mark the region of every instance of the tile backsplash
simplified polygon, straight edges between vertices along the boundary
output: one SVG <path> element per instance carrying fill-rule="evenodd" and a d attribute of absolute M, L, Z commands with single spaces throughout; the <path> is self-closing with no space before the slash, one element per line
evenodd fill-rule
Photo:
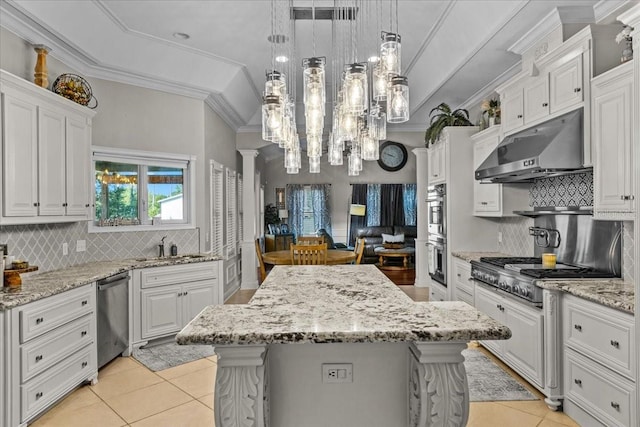
<path fill-rule="evenodd" d="M 498 244 L 498 251 L 514 256 L 530 257 L 534 255 L 533 242 L 528 230 L 535 224 L 533 218 L 523 217 L 505 217 L 500 220 L 498 227 L 498 232 L 502 233 L 502 242 Z"/>
<path fill-rule="evenodd" d="M 62 223 L 35 225 L 0 226 L 0 243 L 8 243 L 9 254 L 38 266 L 40 272 L 93 261 L 133 258 L 138 257 L 149 257 L 158 255 L 158 245 L 162 237 L 166 235 L 165 244 L 165 254 L 169 254 L 170 243 L 175 243 L 178 248 L 178 253 L 194 253 L 199 251 L 199 229 L 165 231 L 161 230 L 134 232 L 121 232 L 87 233 L 87 222 Z M 76 253 L 76 244 L 78 240 L 86 240 L 86 251 Z M 62 244 L 68 243 L 68 255 L 63 255 Z"/>
<path fill-rule="evenodd" d="M 623 221 L 622 244 L 622 271 L 624 280 L 630 282 L 634 283 L 634 262 L 635 258 L 634 225 L 634 221 Z"/>
<path fill-rule="evenodd" d="M 593 171 L 580 173 L 544 178 L 539 178 L 535 180 L 530 189 L 530 206 L 535 207 L 558 206 L 562 207 L 571 206 L 593 206 Z"/>

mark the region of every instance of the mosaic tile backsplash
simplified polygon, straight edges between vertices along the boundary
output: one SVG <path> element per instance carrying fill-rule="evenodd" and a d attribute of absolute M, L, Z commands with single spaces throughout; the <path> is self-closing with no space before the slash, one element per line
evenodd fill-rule
<path fill-rule="evenodd" d="M 498 226 L 498 232 L 502 232 L 502 242 L 498 244 L 498 251 L 514 256 L 529 257 L 534 256 L 534 246 L 532 238 L 527 230 L 535 224 L 533 218 L 523 217 L 503 217 Z"/>
<path fill-rule="evenodd" d="M 623 221 L 622 244 L 622 267 L 623 277 L 625 281 L 635 283 L 634 278 L 634 262 L 635 258 L 634 225 L 634 221 Z"/>
<path fill-rule="evenodd" d="M 141 257 L 152 257 L 158 255 L 158 245 L 165 234 L 165 254 L 169 254 L 170 243 L 175 243 L 178 248 L 178 253 L 194 253 L 199 252 L 199 229 L 185 230 L 162 230 L 131 232 L 88 233 L 86 222 L 78 223 L 63 223 L 36 225 L 0 226 L 0 243 L 8 243 L 9 254 L 38 266 L 40 272 L 57 269 L 86 262 Z M 76 240 L 86 240 L 86 252 L 76 252 Z M 68 255 L 63 255 L 62 246 L 65 241 L 68 245 Z"/>
<path fill-rule="evenodd" d="M 560 206 L 560 207 L 573 206 L 593 206 L 593 171 L 588 172 L 536 179 L 530 189 L 530 206 L 535 207 Z"/>

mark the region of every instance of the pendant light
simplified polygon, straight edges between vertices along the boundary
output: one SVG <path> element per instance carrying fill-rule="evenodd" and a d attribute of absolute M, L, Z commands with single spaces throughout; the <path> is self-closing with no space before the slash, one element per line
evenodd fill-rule
<path fill-rule="evenodd" d="M 407 77 L 403 76 L 393 76 L 390 81 L 387 97 L 387 121 L 390 123 L 402 123 L 409 120 L 409 90 Z"/>
<path fill-rule="evenodd" d="M 262 114 L 262 138 L 267 141 L 278 143 L 282 139 L 283 117 L 282 104 L 279 96 L 273 95 L 267 95 L 263 97 Z"/>
<path fill-rule="evenodd" d="M 353 114 L 362 114 L 368 107 L 368 88 L 367 69 L 365 64 L 361 63 L 353 63 L 355 64 L 350 64 L 345 67 L 344 89 L 344 100 L 347 112 Z"/>
<path fill-rule="evenodd" d="M 386 74 L 401 74 L 401 38 L 399 34 L 392 33 L 383 31 L 381 35 L 382 42 L 380 48 L 380 62 Z"/>

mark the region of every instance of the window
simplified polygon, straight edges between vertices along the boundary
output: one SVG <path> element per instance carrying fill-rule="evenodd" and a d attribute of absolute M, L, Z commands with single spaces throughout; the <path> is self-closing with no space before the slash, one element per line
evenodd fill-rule
<path fill-rule="evenodd" d="M 330 184 L 314 184 L 310 185 L 292 184 L 288 184 L 286 188 L 287 200 L 287 208 L 289 212 L 289 227 L 291 232 L 297 235 L 306 235 L 315 234 L 317 230 L 323 228 L 331 235 L 330 198 Z"/>
<path fill-rule="evenodd" d="M 175 228 L 194 227 L 195 221 L 193 217 L 194 190 L 190 184 L 195 173 L 195 158 L 183 155 L 147 152 L 101 147 L 94 147 L 93 152 L 94 178 L 94 220 L 90 230 L 95 231 L 119 231 L 147 229 L 149 227 Z"/>
<path fill-rule="evenodd" d="M 211 222 L 210 226 L 211 238 L 211 250 L 213 254 L 223 256 L 223 248 L 224 244 L 223 237 L 223 181 L 224 167 L 220 164 L 210 160 L 210 186 L 211 196 L 210 200 L 211 206 Z"/>

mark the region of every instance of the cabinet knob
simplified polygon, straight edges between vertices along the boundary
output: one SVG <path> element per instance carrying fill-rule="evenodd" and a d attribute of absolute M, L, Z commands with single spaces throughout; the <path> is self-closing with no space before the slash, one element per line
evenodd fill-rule
<path fill-rule="evenodd" d="M 545 103 L 542 104 L 543 107 L 548 107 L 549 104 L 545 102 Z"/>
<path fill-rule="evenodd" d="M 524 115 L 520 114 L 516 116 L 518 117 L 516 118 L 520 118 L 519 119 L 524 117 L 522 116 Z"/>
<path fill-rule="evenodd" d="M 41 361 L 43 358 L 43 356 L 41 355 L 37 355 L 35 358 L 35 362 L 37 363 Z"/>
<path fill-rule="evenodd" d="M 38 205 L 37 202 L 34 202 L 33 205 L 35 207 L 39 206 Z"/>
<path fill-rule="evenodd" d="M 38 392 L 37 394 L 36 392 L 35 399 L 38 400 L 43 397 L 43 392 Z"/>
<path fill-rule="evenodd" d="M 182 292 L 179 292 L 177 296 L 179 297 L 182 296 Z"/>
<path fill-rule="evenodd" d="M 581 92 L 581 88 L 574 88 L 574 92 L 577 93 Z"/>
<path fill-rule="evenodd" d="M 87 335 L 87 331 L 81 331 L 81 337 L 83 337 Z"/>
<path fill-rule="evenodd" d="M 620 410 L 620 406 L 619 404 L 615 402 L 611 402 L 611 404 L 610 404 L 612 408 L 616 409 L 618 411 Z"/>
<path fill-rule="evenodd" d="M 582 330 L 582 326 L 578 324 L 574 324 L 574 329 L 576 329 L 576 330 L 581 332 Z"/>
<path fill-rule="evenodd" d="M 36 324 L 39 324 L 43 322 L 44 320 L 45 319 L 41 317 L 36 319 Z"/>
<path fill-rule="evenodd" d="M 88 364 L 88 362 L 87 361 L 83 361 L 81 365 L 82 368 L 85 368 Z"/>
<path fill-rule="evenodd" d="M 81 303 L 82 306 L 84 306 L 88 304 L 88 301 L 87 300 L 83 300 Z"/>
<path fill-rule="evenodd" d="M 86 204 L 85 206 L 86 208 L 90 207 L 90 204 Z"/>
<path fill-rule="evenodd" d="M 579 386 L 582 386 L 582 381 L 579 379 L 574 379 L 574 383 Z"/>
<path fill-rule="evenodd" d="M 182 294 L 186 296 L 187 294 L 188 296 L 188 291 L 186 291 Z"/>
<path fill-rule="evenodd" d="M 611 340 L 610 342 L 611 346 L 613 346 L 615 348 L 619 348 L 620 346 L 619 342 L 615 340 Z"/>

